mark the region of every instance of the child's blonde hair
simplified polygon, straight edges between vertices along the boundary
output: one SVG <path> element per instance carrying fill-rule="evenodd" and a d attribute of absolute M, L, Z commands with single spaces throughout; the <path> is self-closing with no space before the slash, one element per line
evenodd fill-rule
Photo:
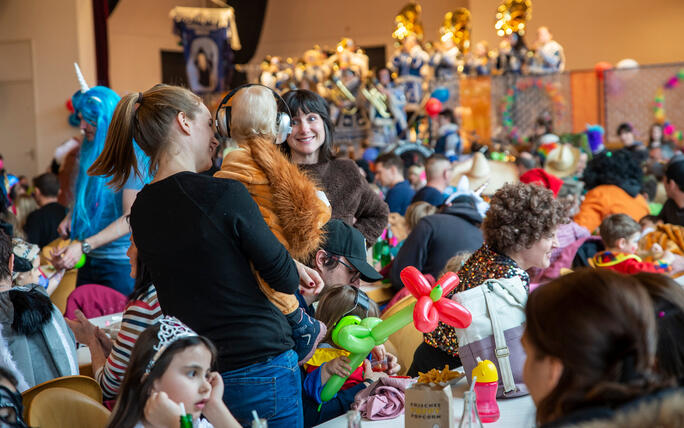
<path fill-rule="evenodd" d="M 15 200 L 15 205 L 17 222 L 22 230 L 30 213 L 39 208 L 33 197 L 25 194 L 23 194 L 18 196 Z"/>
<path fill-rule="evenodd" d="M 257 137 L 275 138 L 277 133 L 276 125 L 277 105 L 275 98 L 271 90 L 262 86 L 254 85 L 239 90 L 231 99 L 230 128 L 230 134 L 232 139 L 239 141 Z"/>
<path fill-rule="evenodd" d="M 441 276 L 448 272 L 452 272 L 457 273 L 463 266 L 469 258 L 474 252 L 468 251 L 463 251 L 458 253 L 449 259 L 446 264 L 440 275 Z"/>
<path fill-rule="evenodd" d="M 406 210 L 405 217 L 406 223 L 409 231 L 413 230 L 420 220 L 422 218 L 433 214 L 437 211 L 437 207 L 425 201 L 419 201 L 413 203 L 408 206 Z"/>

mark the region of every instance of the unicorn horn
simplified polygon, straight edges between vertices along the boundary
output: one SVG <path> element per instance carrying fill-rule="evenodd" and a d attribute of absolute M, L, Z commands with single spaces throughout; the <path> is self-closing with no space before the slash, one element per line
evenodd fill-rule
<path fill-rule="evenodd" d="M 86 93 L 89 89 L 89 88 L 81 71 L 79 67 L 78 63 L 75 62 L 74 65 L 76 73 L 79 83 L 81 87 L 81 93 Z"/>

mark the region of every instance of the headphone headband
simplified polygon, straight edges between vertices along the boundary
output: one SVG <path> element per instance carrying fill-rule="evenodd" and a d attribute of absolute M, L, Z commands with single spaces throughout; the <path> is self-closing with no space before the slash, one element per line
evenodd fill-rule
<path fill-rule="evenodd" d="M 276 144 L 284 143 L 291 132 L 291 125 L 290 125 L 292 114 L 286 102 L 278 92 L 267 86 L 256 83 L 250 83 L 235 88 L 226 94 L 219 104 L 215 114 L 215 126 L 218 132 L 221 136 L 230 138 L 230 121 L 232 105 L 228 105 L 232 98 L 239 90 L 253 86 L 260 86 L 269 90 L 273 94 L 276 101 L 277 110 L 276 119 Z"/>
<path fill-rule="evenodd" d="M 348 315 L 352 313 L 356 308 L 360 306 L 365 313 L 365 317 L 367 318 L 370 304 L 368 295 L 362 290 L 358 287 L 354 287 L 356 292 L 354 302 L 354 306 L 348 311 L 343 315 L 343 317 Z"/>
<path fill-rule="evenodd" d="M 365 313 L 365 317 L 367 317 L 370 305 L 370 301 L 368 296 L 364 291 L 357 287 L 354 287 L 355 291 L 354 306 L 344 314 L 332 329 L 331 338 L 335 344 L 339 345 L 338 343 L 338 336 L 341 329 L 349 325 L 359 325 L 363 321 L 361 317 L 354 315 L 350 315 L 357 307 L 361 307 Z"/>

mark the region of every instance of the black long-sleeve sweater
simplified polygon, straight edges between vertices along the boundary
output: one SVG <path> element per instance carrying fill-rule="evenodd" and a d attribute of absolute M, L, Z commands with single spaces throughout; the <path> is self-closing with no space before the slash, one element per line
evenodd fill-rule
<path fill-rule="evenodd" d="M 295 293 L 299 282 L 296 266 L 286 250 L 271 232 L 254 201 L 244 186 L 237 181 L 210 177 L 188 172 L 181 172 L 158 182 L 147 185 L 140 191 L 132 207 L 130 221 L 139 258 L 149 270 L 156 287 L 161 308 L 165 314 L 176 316 L 199 334 L 210 338 L 218 350 L 218 369 L 222 372 L 239 368 L 259 362 L 293 348 L 291 329 L 282 313 L 267 300 L 257 284 L 251 265 L 273 289 L 286 293 Z"/>

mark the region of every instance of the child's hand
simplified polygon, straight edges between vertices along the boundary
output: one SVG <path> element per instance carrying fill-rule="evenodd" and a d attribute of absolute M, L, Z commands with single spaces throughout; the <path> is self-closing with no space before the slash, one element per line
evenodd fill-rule
<path fill-rule="evenodd" d="M 202 412 L 203 416 L 207 418 L 212 425 L 217 428 L 222 427 L 235 427 L 240 428 L 241 426 L 235 419 L 223 401 L 224 384 L 222 378 L 218 372 L 210 372 L 207 379 L 212 388 L 209 398 Z"/>
<path fill-rule="evenodd" d="M 390 353 L 386 353 L 387 357 L 388 365 L 387 373 L 391 376 L 397 375 L 400 370 L 401 370 L 401 366 L 398 362 L 398 358 L 394 355 Z"/>
<path fill-rule="evenodd" d="M 144 408 L 144 417 L 147 422 L 154 427 L 164 428 L 169 427 L 178 427 L 180 422 L 181 410 L 179 405 L 170 399 L 166 393 L 162 391 L 163 392 L 153 392 L 148 399 Z"/>
<path fill-rule="evenodd" d="M 656 257 L 662 253 L 663 253 L 663 250 L 659 243 L 655 243 L 651 246 L 650 251 Z"/>
<path fill-rule="evenodd" d="M 212 388 L 211 392 L 207 406 L 214 403 L 222 403 L 223 401 L 224 385 L 223 380 L 219 373 L 214 371 L 214 372 L 209 373 L 207 381 L 209 382 Z"/>
<path fill-rule="evenodd" d="M 372 356 L 375 361 L 382 361 L 385 357 L 387 353 L 384 344 L 382 344 L 374 347 L 371 352 Z"/>
<path fill-rule="evenodd" d="M 343 378 L 349 376 L 352 371 L 349 358 L 345 356 L 341 356 L 330 361 L 324 364 L 321 369 L 321 380 L 324 385 L 330 377 L 334 375 L 337 375 Z"/>
<path fill-rule="evenodd" d="M 374 382 L 384 377 L 388 377 L 387 373 L 381 372 L 374 372 L 372 369 L 371 363 L 370 361 L 366 359 L 363 364 L 364 372 L 364 379 L 367 379 L 373 382 Z"/>

